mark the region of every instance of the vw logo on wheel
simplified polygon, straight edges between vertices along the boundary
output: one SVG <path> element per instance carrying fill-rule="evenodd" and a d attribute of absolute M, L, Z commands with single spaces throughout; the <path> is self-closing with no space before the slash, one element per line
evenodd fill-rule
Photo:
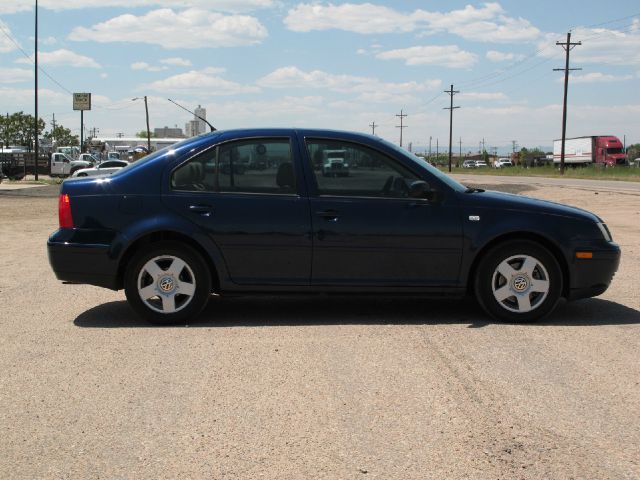
<path fill-rule="evenodd" d="M 527 289 L 529 284 L 529 283 L 528 279 L 524 276 L 523 275 L 519 275 L 514 278 L 513 283 L 513 287 L 516 291 L 521 292 Z"/>
<path fill-rule="evenodd" d="M 174 282 L 172 277 L 162 277 L 158 283 L 158 284 L 160 288 L 163 292 L 167 293 L 172 291 L 174 287 Z"/>

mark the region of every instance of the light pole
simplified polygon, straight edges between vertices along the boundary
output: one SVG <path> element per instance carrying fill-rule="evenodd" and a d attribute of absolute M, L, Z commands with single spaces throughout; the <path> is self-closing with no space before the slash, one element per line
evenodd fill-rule
<path fill-rule="evenodd" d="M 203 121 L 210 127 L 211 131 L 212 132 L 216 131 L 216 128 L 211 125 L 206 119 L 198 115 L 179 104 L 173 100 L 169 98 L 167 100 L 186 111 L 189 113 L 193 114 L 194 116 L 195 117 Z"/>
<path fill-rule="evenodd" d="M 148 106 L 147 97 L 146 95 L 142 98 L 144 99 L 146 116 L 147 143 L 147 147 L 148 153 L 151 153 L 151 148 L 149 124 L 149 119 Z M 133 101 L 141 99 L 141 97 L 136 97 L 131 100 Z"/>
<path fill-rule="evenodd" d="M 39 151 L 38 138 L 38 1 L 36 0 L 35 3 L 35 73 L 34 71 L 35 79 L 35 121 L 34 144 L 35 155 L 34 160 L 35 180 L 38 181 L 38 155 Z M 26 172 L 26 158 L 25 160 L 25 174 Z"/>

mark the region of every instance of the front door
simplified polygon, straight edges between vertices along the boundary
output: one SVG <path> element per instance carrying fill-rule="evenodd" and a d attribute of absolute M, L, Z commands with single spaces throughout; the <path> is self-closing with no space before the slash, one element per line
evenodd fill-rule
<path fill-rule="evenodd" d="M 316 194 L 310 197 L 314 243 L 312 283 L 316 285 L 391 286 L 451 286 L 457 282 L 462 252 L 461 225 L 456 205 L 449 198 L 438 202 L 409 198 L 408 194 L 411 183 L 422 179 L 397 160 L 363 145 L 340 141 L 307 139 L 306 144 L 310 164 L 315 180 Z M 344 152 L 344 166 L 339 175 L 336 171 L 326 175 L 313 158 L 321 159 L 327 150 Z"/>

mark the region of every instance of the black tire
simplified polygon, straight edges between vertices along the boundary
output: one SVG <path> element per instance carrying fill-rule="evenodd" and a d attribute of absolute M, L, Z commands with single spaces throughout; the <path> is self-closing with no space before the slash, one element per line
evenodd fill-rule
<path fill-rule="evenodd" d="M 207 264 L 199 253 L 187 245 L 171 241 L 166 241 L 153 244 L 137 253 L 130 262 L 125 272 L 125 294 L 131 306 L 138 314 L 152 323 L 162 325 L 185 323 L 200 314 L 207 304 L 211 291 L 211 277 Z M 152 290 L 153 297 L 143 298 L 145 287 L 148 293 Z M 147 271 L 158 266 L 157 275 L 153 276 Z M 184 267 L 180 262 L 174 265 L 175 259 L 184 262 Z M 166 288 L 166 293 L 161 291 Z"/>
<path fill-rule="evenodd" d="M 525 240 L 514 240 L 499 244 L 484 254 L 477 268 L 474 280 L 474 289 L 477 300 L 486 312 L 497 320 L 509 322 L 529 322 L 538 320 L 549 314 L 556 306 L 562 294 L 563 288 L 563 275 L 558 261 L 550 251 L 538 243 Z"/>
<path fill-rule="evenodd" d="M 81 177 L 85 177 L 88 175 L 85 173 L 80 173 L 76 176 Z"/>

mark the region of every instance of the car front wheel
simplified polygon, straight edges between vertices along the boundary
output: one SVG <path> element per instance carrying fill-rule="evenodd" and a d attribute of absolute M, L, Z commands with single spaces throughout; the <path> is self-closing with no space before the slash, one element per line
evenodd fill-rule
<path fill-rule="evenodd" d="M 537 243 L 523 240 L 503 243 L 490 250 L 481 260 L 477 270 L 474 283 L 476 298 L 487 313 L 499 320 L 511 322 L 522 322 L 538 320 L 551 312 L 555 307 L 560 299 L 563 287 L 562 273 L 557 260 L 547 249 Z"/>
<path fill-rule="evenodd" d="M 210 274 L 204 260 L 199 253 L 187 246 L 176 242 L 162 242 L 153 245 L 134 256 L 125 273 L 125 294 L 132 308 L 140 315 L 155 324 L 172 324 L 185 322 L 197 316 L 207 304 L 211 288 Z"/>

